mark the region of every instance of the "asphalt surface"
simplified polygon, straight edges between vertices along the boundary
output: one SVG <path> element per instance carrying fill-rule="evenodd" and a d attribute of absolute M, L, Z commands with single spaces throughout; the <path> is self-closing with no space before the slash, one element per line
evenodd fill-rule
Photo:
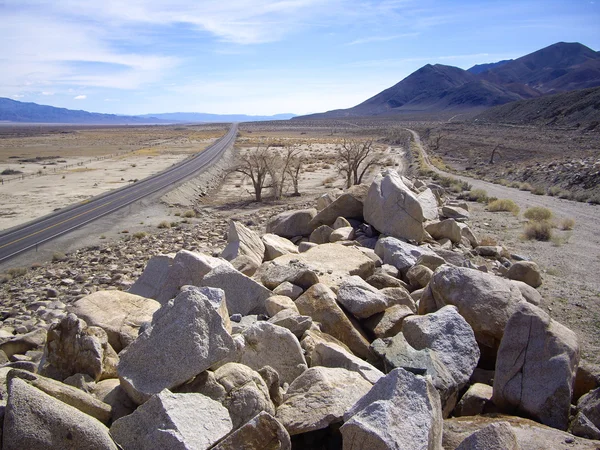
<path fill-rule="evenodd" d="M 195 156 L 185 160 L 164 171 L 137 182 L 129 186 L 97 196 L 43 217 L 37 220 L 11 229 L 0 234 L 0 263 L 50 240 L 65 234 L 99 218 L 118 210 L 158 191 L 168 188 L 175 188 L 180 182 L 210 166 L 221 157 L 223 153 L 235 140 L 238 126 L 234 124 L 225 136 L 214 144 Z"/>

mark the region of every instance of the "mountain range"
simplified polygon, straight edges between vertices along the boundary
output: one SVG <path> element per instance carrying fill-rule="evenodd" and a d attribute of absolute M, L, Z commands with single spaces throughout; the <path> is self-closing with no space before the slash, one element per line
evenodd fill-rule
<path fill-rule="evenodd" d="M 560 42 L 514 60 L 507 60 L 489 64 L 476 65 L 467 70 L 439 64 L 427 64 L 393 86 L 379 93 L 354 107 L 297 117 L 303 119 L 352 117 L 448 111 L 477 111 L 519 100 L 529 99 L 557 93 L 600 86 L 600 53 L 593 50 L 579 43 L 568 43 Z"/>
<path fill-rule="evenodd" d="M 94 113 L 81 110 L 73 110 L 26 102 L 21 102 L 6 98 L 0 98 L 0 121 L 26 123 L 48 123 L 116 125 L 131 124 L 150 124 L 189 123 L 240 122 L 247 122 L 269 120 L 286 120 L 292 118 L 294 114 L 281 114 L 273 116 L 227 115 L 196 113 L 165 113 L 134 116 Z"/>

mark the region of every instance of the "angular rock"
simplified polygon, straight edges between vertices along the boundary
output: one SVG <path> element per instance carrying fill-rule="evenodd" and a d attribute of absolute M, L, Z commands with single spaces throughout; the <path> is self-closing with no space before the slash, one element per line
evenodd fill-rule
<path fill-rule="evenodd" d="M 144 324 L 151 321 L 153 313 L 160 308 L 160 303 L 155 300 L 124 292 L 113 290 L 109 291 L 99 291 L 86 296 L 76 301 L 68 310 L 84 320 L 89 326 L 96 326 L 102 328 L 107 334 L 109 343 L 117 353 L 130 344 L 138 336 L 140 327 Z"/>
<path fill-rule="evenodd" d="M 327 225 L 321 225 L 316 228 L 310 235 L 309 240 L 312 243 L 319 244 L 317 245 L 328 243 L 330 242 L 330 236 L 334 230 Z"/>
<path fill-rule="evenodd" d="M 438 208 L 438 204 L 436 196 L 430 188 L 427 188 L 421 192 L 417 195 L 417 199 L 422 207 L 423 215 L 424 219 L 429 221 L 433 220 L 437 220 L 439 217 Z"/>
<path fill-rule="evenodd" d="M 507 322 L 517 307 L 524 299 L 517 286 L 505 279 L 473 269 L 446 265 L 439 268 L 435 271 L 429 286 L 437 307 L 440 308 L 446 305 L 456 305 L 459 312 L 471 326 L 479 343 L 491 348 L 497 348 L 502 337 Z"/>
<path fill-rule="evenodd" d="M 394 305 L 383 312 L 375 315 L 366 320 L 364 324 L 365 328 L 372 332 L 376 338 L 382 338 L 393 337 L 401 331 L 404 318 L 414 315 L 414 311 L 404 305 Z"/>
<path fill-rule="evenodd" d="M 112 421 L 113 421 L 130 414 L 136 409 L 137 405 L 133 402 L 122 388 L 118 379 L 106 379 L 95 384 L 91 392 L 99 400 L 111 406 L 112 416 Z"/>
<path fill-rule="evenodd" d="M 446 218 L 450 218 L 459 221 L 464 221 L 469 219 L 470 217 L 468 210 L 457 206 L 452 206 L 446 205 L 441 208 L 441 215 Z"/>
<path fill-rule="evenodd" d="M 353 353 L 362 358 L 367 359 L 372 356 L 369 347 L 369 343 L 364 334 L 350 319 L 337 304 L 334 292 L 325 285 L 317 283 L 296 300 L 296 305 L 300 313 L 312 317 L 313 321 L 319 322 L 323 331 L 338 339 L 348 346 Z"/>
<path fill-rule="evenodd" d="M 376 289 L 370 285 L 361 278 L 357 276 L 350 276 L 341 283 L 338 290 L 337 301 L 341 304 L 357 318 L 367 318 L 377 313 L 384 311 L 388 306 L 388 299 Z"/>
<path fill-rule="evenodd" d="M 14 354 L 24 354 L 28 351 L 38 349 L 43 347 L 46 341 L 47 335 L 47 330 L 39 328 L 30 332 L 5 339 L 3 341 L 0 345 L 0 349 L 5 353 L 6 357 L 10 359 Z"/>
<path fill-rule="evenodd" d="M 453 219 L 447 219 L 440 222 L 428 224 L 425 229 L 434 239 L 438 240 L 444 238 L 450 239 L 454 243 L 460 243 L 462 236 L 460 227 L 457 222 Z"/>
<path fill-rule="evenodd" d="M 471 247 L 474 248 L 479 247 L 480 243 L 478 239 L 468 225 L 458 222 L 458 224 L 461 230 L 461 237 L 466 239 L 468 240 Z"/>
<path fill-rule="evenodd" d="M 239 362 L 257 371 L 266 366 L 271 366 L 279 375 L 281 384 L 286 383 L 291 383 L 308 368 L 298 340 L 290 331 L 282 327 L 260 320 L 243 332 L 245 343 Z"/>
<path fill-rule="evenodd" d="M 225 265 L 220 265 L 205 274 L 200 284 L 204 286 L 222 289 L 225 293 L 227 308 L 230 314 L 240 314 L 245 315 L 266 313 L 264 302 L 272 295 L 271 291 L 252 279 L 233 268 Z"/>
<path fill-rule="evenodd" d="M 427 348 L 437 353 L 440 360 L 446 365 L 460 389 L 467 384 L 479 360 L 480 352 L 472 329 L 454 306 L 446 306 L 436 312 L 422 316 L 415 315 L 405 318 L 402 327 L 402 332 L 408 343 L 414 348 L 421 350 Z"/>
<path fill-rule="evenodd" d="M 344 414 L 351 406 L 371 389 L 372 385 L 357 373 L 339 368 L 314 367 L 307 370 L 290 385 L 285 395 L 283 404 L 278 408 L 276 417 L 284 426 L 290 435 L 295 435 L 325 428 L 333 423 L 340 422 Z"/>
<path fill-rule="evenodd" d="M 143 403 L 152 395 L 179 385 L 190 379 L 225 357 L 235 349 L 234 341 L 224 327 L 223 320 L 209 299 L 198 290 L 185 290 L 155 313 L 151 325 L 131 344 L 121 352 L 118 371 L 122 386 L 131 398 L 139 404 Z"/>
<path fill-rule="evenodd" d="M 517 261 L 509 267 L 506 277 L 513 280 L 521 281 L 534 288 L 541 286 L 542 282 L 541 272 L 537 264 L 531 261 Z"/>
<path fill-rule="evenodd" d="M 404 183 L 396 171 L 388 170 L 376 176 L 369 190 L 363 211 L 365 221 L 375 227 L 380 232 L 396 238 L 401 238 L 421 242 L 425 237 L 425 232 L 423 228 L 424 217 L 422 207 L 417 198 Z"/>
<path fill-rule="evenodd" d="M 294 267 L 302 268 L 304 272 L 308 270 L 317 275 L 319 283 L 323 283 L 336 288 L 347 276 L 356 275 L 364 279 L 371 275 L 376 267 L 374 261 L 356 248 L 331 243 L 317 246 L 297 255 L 285 255 L 263 265 L 260 270 L 260 278 L 267 287 L 279 284 L 284 281 L 288 281 L 305 289 L 313 285 L 301 284 L 292 273 L 298 272 Z M 275 276 L 274 272 L 281 272 L 281 275 Z M 288 277 L 284 277 L 287 269 Z"/>
<path fill-rule="evenodd" d="M 84 320 L 78 319 L 74 314 L 70 313 L 48 330 L 47 341 L 44 351 L 44 356 L 40 364 L 40 374 L 61 381 L 70 376 L 78 373 L 87 374 L 97 381 L 108 378 L 116 377 L 119 358 L 108 342 L 107 333 L 100 327 L 88 327 Z"/>
<path fill-rule="evenodd" d="M 273 289 L 286 282 L 303 289 L 307 289 L 311 286 L 319 282 L 318 276 L 314 268 L 296 258 L 287 259 L 285 255 L 272 261 L 265 262 L 254 277 L 260 279 L 262 284 L 268 288 Z"/>
<path fill-rule="evenodd" d="M 289 330 L 299 339 L 301 338 L 305 331 L 311 328 L 313 323 L 311 317 L 300 315 L 297 310 L 285 309 L 272 316 L 267 322 L 280 326 Z"/>
<path fill-rule="evenodd" d="M 486 426 L 468 437 L 458 446 L 456 450 L 522 450 L 517 441 L 516 435 L 508 422 L 497 422 Z"/>
<path fill-rule="evenodd" d="M 133 414 L 123 417 L 112 424 L 110 432 L 115 441 L 125 449 L 139 450 L 153 448 L 180 450 L 195 449 L 208 449 L 220 439 L 232 430 L 232 423 L 227 409 L 217 402 L 200 394 L 189 393 L 183 394 L 176 394 L 164 389 L 161 393 L 152 396 L 145 404 L 137 408 Z"/>
<path fill-rule="evenodd" d="M 581 360 L 577 370 L 574 386 L 573 401 L 576 402 L 585 394 L 599 387 L 600 387 L 600 366 L 592 364 L 585 360 Z"/>
<path fill-rule="evenodd" d="M 211 450 L 291 450 L 291 445 L 290 436 L 281 423 L 271 415 L 265 412 L 261 412 L 241 427 L 214 446 Z"/>
<path fill-rule="evenodd" d="M 150 257 L 142 274 L 137 279 L 127 292 L 136 295 L 146 298 L 157 299 L 163 287 L 167 282 L 170 271 L 175 255 L 173 254 L 161 254 Z M 176 291 L 172 293 L 177 294 Z"/>
<path fill-rule="evenodd" d="M 296 300 L 304 291 L 304 289 L 291 283 L 287 281 L 280 284 L 275 288 L 273 289 L 273 293 L 277 295 L 286 296 L 292 299 L 292 300 Z"/>
<path fill-rule="evenodd" d="M 469 387 L 469 388 L 458 403 L 453 413 L 455 417 L 466 416 L 473 416 L 483 414 L 490 405 L 493 393 L 493 388 L 488 385 L 480 383 L 475 383 Z"/>
<path fill-rule="evenodd" d="M 294 211 L 286 211 L 281 213 L 269 221 L 266 228 L 267 233 L 272 233 L 282 237 L 291 238 L 298 236 L 308 235 L 316 228 L 311 223 L 312 219 L 317 215 L 317 210 L 313 208 L 310 209 Z"/>
<path fill-rule="evenodd" d="M 301 347 L 303 348 L 309 367 L 313 366 L 310 356 L 313 354 L 314 350 L 318 344 L 333 344 L 342 348 L 349 353 L 352 353 L 350 349 L 342 342 L 330 335 L 319 330 L 315 327 L 306 331 L 301 341 Z"/>
<path fill-rule="evenodd" d="M 409 449 L 442 450 L 442 439 L 443 421 L 439 394 L 428 379 L 401 369 L 395 369 L 375 384 L 372 389 L 344 414 L 344 425 L 340 428 L 343 438 L 344 449 L 363 449 L 367 450 L 392 449 Z"/>
<path fill-rule="evenodd" d="M 563 430 L 567 430 L 572 393 L 572 387 L 579 360 L 579 347 L 576 336 L 573 332 L 552 319 L 540 309 L 525 302 L 521 302 L 507 324 L 498 352 L 494 382 L 493 401 L 499 407 L 507 411 L 519 411 L 547 425 Z"/>
<path fill-rule="evenodd" d="M 596 388 L 580 398 L 577 404 L 577 408 L 579 412 L 584 414 L 597 429 L 600 429 L 600 388 Z"/>
<path fill-rule="evenodd" d="M 118 450 L 107 429 L 101 422 L 71 406 L 48 395 L 19 378 L 12 378 L 8 384 L 9 395 L 5 413 L 2 440 L 4 450 L 31 450 L 54 449 L 81 450 Z"/>
<path fill-rule="evenodd" d="M 363 217 L 363 203 L 361 199 L 350 193 L 344 193 L 336 199 L 330 204 L 326 206 L 312 219 L 311 224 L 314 228 L 324 225 L 332 226 L 338 217 L 343 217 L 347 219 L 354 219 L 362 221 Z"/>
<path fill-rule="evenodd" d="M 515 280 L 511 280 L 513 284 L 517 286 L 523 297 L 527 302 L 535 306 L 539 306 L 542 302 L 543 299 L 541 295 L 536 289 L 525 283 L 520 281 Z"/>
<path fill-rule="evenodd" d="M 421 289 L 428 285 L 433 275 L 433 271 L 428 267 L 417 264 L 409 269 L 406 274 L 406 278 L 407 278 L 412 288 L 417 289 Z"/>
<path fill-rule="evenodd" d="M 265 308 L 269 316 L 273 316 L 279 312 L 286 309 L 290 309 L 298 313 L 298 310 L 293 300 L 289 297 L 282 295 L 274 295 L 266 299 L 265 304 Z"/>
<path fill-rule="evenodd" d="M 231 262 L 233 266 L 239 269 L 236 263 L 237 259 L 241 257 L 246 257 L 250 263 L 247 271 L 241 271 L 247 275 L 251 276 L 262 263 L 265 252 L 265 245 L 258 234 L 240 223 L 232 220 L 230 222 L 227 237 L 227 245 L 221 254 L 221 257 Z"/>
<path fill-rule="evenodd" d="M 418 258 L 424 255 L 438 256 L 431 249 L 425 246 L 416 246 L 392 237 L 379 238 L 375 248 L 375 252 L 382 260 L 386 264 L 390 264 L 397 268 L 402 274 L 406 274 L 409 268 L 417 263 Z"/>
<path fill-rule="evenodd" d="M 589 439 L 600 439 L 600 429 L 594 425 L 590 419 L 582 412 L 580 411 L 571 422 L 569 430 L 574 435 Z"/>
<path fill-rule="evenodd" d="M 221 402 L 229 412 L 234 429 L 238 428 L 258 414 L 263 411 L 273 415 L 275 414 L 275 408 L 270 399 L 269 390 L 259 373 L 242 364 L 232 363 L 227 363 L 219 368 L 214 372 L 215 380 L 225 388 L 225 396 Z"/>
<path fill-rule="evenodd" d="M 353 227 L 344 227 L 336 229 L 330 234 L 329 239 L 330 242 L 350 241 L 354 239 L 355 235 Z"/>
<path fill-rule="evenodd" d="M 296 254 L 298 253 L 298 249 L 296 245 L 289 240 L 283 237 L 281 237 L 275 234 L 267 233 L 261 238 L 265 248 L 265 253 L 264 257 L 265 261 L 269 261 L 274 259 L 280 256 L 291 253 Z"/>
<path fill-rule="evenodd" d="M 353 227 L 352 226 L 348 220 L 344 217 L 339 217 L 338 216 L 332 226 L 333 229 L 336 230 L 343 228 Z M 362 211 L 361 209 L 361 213 L 362 215 Z"/>
<path fill-rule="evenodd" d="M 337 367 L 359 373 L 363 378 L 373 384 L 385 375 L 379 370 L 370 364 L 352 354 L 337 344 L 331 343 L 318 342 L 311 349 L 311 353 L 306 356 L 311 362 L 311 367 L 320 366 L 335 368 Z"/>

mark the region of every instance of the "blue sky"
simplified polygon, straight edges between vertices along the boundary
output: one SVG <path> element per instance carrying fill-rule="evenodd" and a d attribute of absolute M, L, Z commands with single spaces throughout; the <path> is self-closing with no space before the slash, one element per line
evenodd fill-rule
<path fill-rule="evenodd" d="M 89 111 L 123 114 L 190 112 L 272 114 L 288 112 L 300 114 L 350 107 L 392 85 L 427 63 L 438 63 L 467 68 L 475 64 L 521 56 L 559 41 L 578 42 L 600 51 L 600 0 L 541 1 L 331 0 L 101 0 L 0 0 L 0 97 Z"/>

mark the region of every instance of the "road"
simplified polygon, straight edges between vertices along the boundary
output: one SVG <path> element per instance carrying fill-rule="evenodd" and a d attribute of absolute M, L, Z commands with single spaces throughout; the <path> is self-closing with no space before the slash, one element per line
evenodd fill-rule
<path fill-rule="evenodd" d="M 179 163 L 164 171 L 137 182 L 129 186 L 106 193 L 48 215 L 29 223 L 11 229 L 0 234 L 0 263 L 5 261 L 29 249 L 35 248 L 39 245 L 67 233 L 163 189 L 176 187 L 178 183 L 206 168 L 219 159 L 223 153 L 235 140 L 238 126 L 234 124 L 225 136 L 214 144 L 195 156 Z"/>

